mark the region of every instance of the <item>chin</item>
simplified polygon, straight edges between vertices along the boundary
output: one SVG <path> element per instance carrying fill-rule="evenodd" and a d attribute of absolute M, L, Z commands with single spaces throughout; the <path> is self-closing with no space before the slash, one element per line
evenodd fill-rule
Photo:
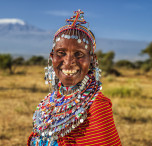
<path fill-rule="evenodd" d="M 68 87 L 76 85 L 79 81 L 73 80 L 61 80 L 63 79 L 60 80 L 65 87 Z"/>

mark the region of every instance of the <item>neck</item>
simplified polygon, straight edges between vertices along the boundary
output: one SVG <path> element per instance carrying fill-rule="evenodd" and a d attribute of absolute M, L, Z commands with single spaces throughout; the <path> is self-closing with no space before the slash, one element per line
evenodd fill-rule
<path fill-rule="evenodd" d="M 77 88 L 78 90 L 78 85 L 70 86 L 67 87 L 65 86 L 61 83 L 61 85 L 59 85 L 59 89 L 61 93 L 61 94 L 66 95 L 71 94 L 75 92 L 76 92 Z"/>

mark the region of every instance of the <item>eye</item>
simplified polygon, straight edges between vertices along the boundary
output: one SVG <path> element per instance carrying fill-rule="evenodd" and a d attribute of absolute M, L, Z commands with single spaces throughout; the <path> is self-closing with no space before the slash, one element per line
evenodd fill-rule
<path fill-rule="evenodd" d="M 63 51 L 58 51 L 55 53 L 59 56 L 65 56 L 67 54 Z"/>
<path fill-rule="evenodd" d="M 76 52 L 75 55 L 75 57 L 80 58 L 84 56 L 84 53 L 83 53 L 79 51 L 80 52 Z"/>

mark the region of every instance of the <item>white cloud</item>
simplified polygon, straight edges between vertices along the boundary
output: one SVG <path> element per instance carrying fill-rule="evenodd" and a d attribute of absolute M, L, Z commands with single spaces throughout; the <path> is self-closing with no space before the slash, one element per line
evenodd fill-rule
<path fill-rule="evenodd" d="M 57 10 L 53 11 L 46 11 L 45 13 L 50 15 L 59 16 L 65 16 L 63 17 L 68 16 L 72 16 L 72 12 L 70 11 L 60 10 Z"/>
<path fill-rule="evenodd" d="M 23 20 L 14 18 L 3 18 L 5 19 L 0 19 L 0 24 L 9 24 L 7 23 L 16 24 L 17 23 L 21 25 L 25 25 L 25 22 Z"/>
<path fill-rule="evenodd" d="M 46 11 L 45 14 L 47 14 L 55 16 L 59 16 L 68 17 L 66 16 L 71 17 L 73 14 L 74 16 L 74 10 L 73 12 L 71 11 L 59 10 L 55 10 L 53 11 Z M 84 14 L 85 18 L 89 17 L 94 18 L 100 17 L 96 14 L 90 13 L 91 12 L 87 12 Z M 101 15 L 100 16 L 101 18 Z"/>

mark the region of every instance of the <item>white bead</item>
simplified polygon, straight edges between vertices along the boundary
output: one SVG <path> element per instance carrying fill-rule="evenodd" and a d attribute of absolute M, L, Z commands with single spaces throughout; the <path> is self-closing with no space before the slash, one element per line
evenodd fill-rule
<path fill-rule="evenodd" d="M 60 37 L 56 39 L 56 43 L 58 41 L 60 41 Z"/>
<path fill-rule="evenodd" d="M 70 35 L 67 35 L 67 39 L 70 39 Z"/>
<path fill-rule="evenodd" d="M 77 43 L 81 43 L 81 39 L 76 40 L 79 42 Z"/>
<path fill-rule="evenodd" d="M 64 34 L 62 34 L 61 37 L 64 37 Z"/>
<path fill-rule="evenodd" d="M 65 35 L 64 38 L 67 38 L 68 36 L 69 35 Z"/>
<path fill-rule="evenodd" d="M 71 39 L 74 39 L 76 37 L 73 35 L 72 34 Z"/>
<path fill-rule="evenodd" d="M 85 49 L 89 48 L 87 47 L 89 46 L 85 45 Z"/>
<path fill-rule="evenodd" d="M 52 134 L 51 130 L 49 133 L 49 136 L 53 135 Z"/>
<path fill-rule="evenodd" d="M 48 81 L 45 81 L 45 84 L 48 84 Z"/>
<path fill-rule="evenodd" d="M 44 136 L 44 132 L 43 131 L 42 136 Z"/>
<path fill-rule="evenodd" d="M 78 36 L 75 36 L 75 39 L 78 39 Z"/>
<path fill-rule="evenodd" d="M 55 43 L 53 43 L 53 49 L 55 47 Z"/>
<path fill-rule="evenodd" d="M 79 102 L 81 101 L 77 99 L 77 102 Z"/>
<path fill-rule="evenodd" d="M 82 119 L 80 119 L 80 123 L 83 123 L 84 120 Z"/>
<path fill-rule="evenodd" d="M 80 93 L 78 96 L 78 99 L 82 98 L 81 97 Z"/>

